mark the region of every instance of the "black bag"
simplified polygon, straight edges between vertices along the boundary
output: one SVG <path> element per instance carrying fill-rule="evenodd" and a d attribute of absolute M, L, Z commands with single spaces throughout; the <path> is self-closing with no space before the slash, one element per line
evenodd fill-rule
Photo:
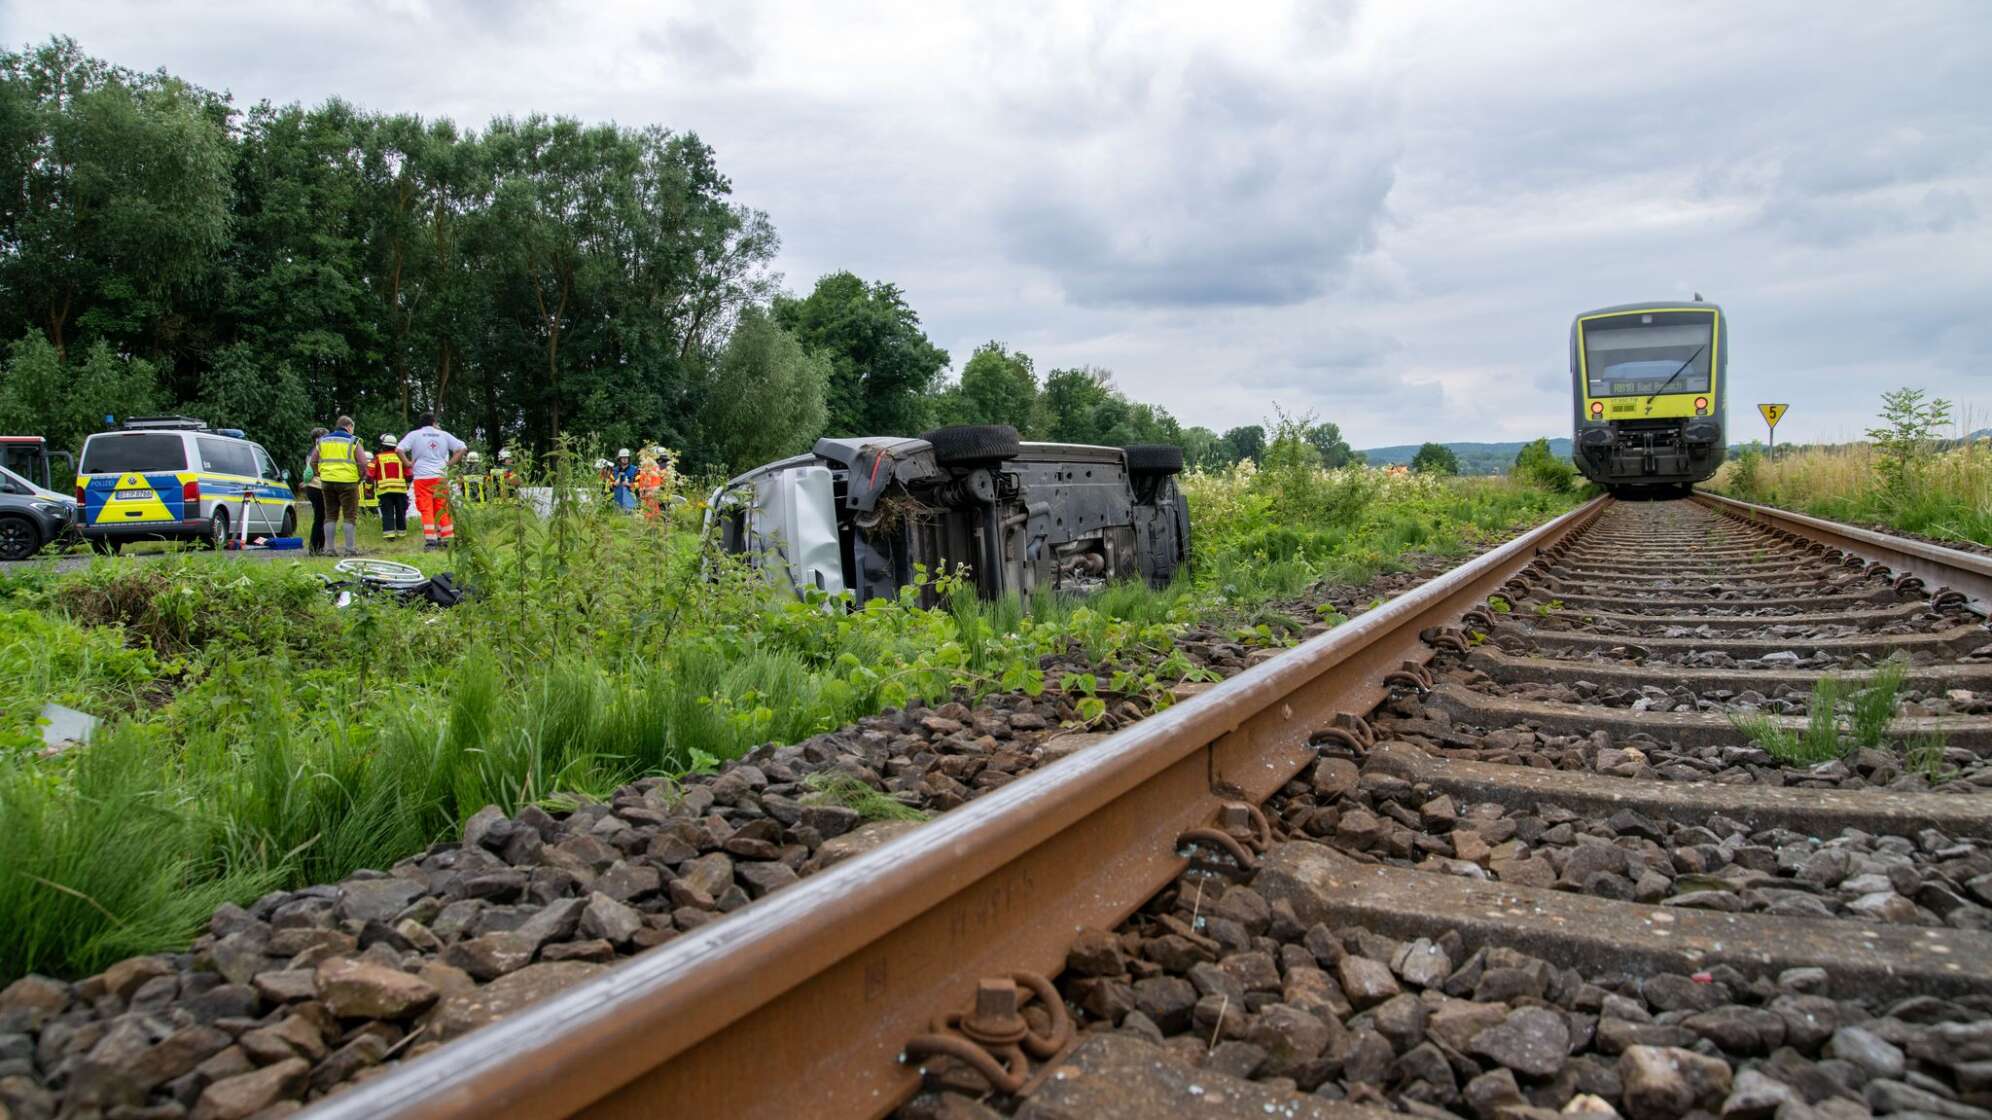
<path fill-rule="evenodd" d="M 422 590 L 421 595 L 429 603 L 443 607 L 455 606 L 465 598 L 465 591 L 455 585 L 452 573 L 442 572 L 431 578 Z"/>

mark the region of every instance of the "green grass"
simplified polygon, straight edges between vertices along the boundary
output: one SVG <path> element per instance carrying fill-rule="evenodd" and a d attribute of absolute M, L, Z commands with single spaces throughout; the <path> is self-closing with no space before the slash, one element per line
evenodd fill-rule
<path fill-rule="evenodd" d="M 1768 713 L 1731 714 L 1730 722 L 1781 763 L 1796 766 L 1809 766 L 1849 756 L 1859 748 L 1883 748 L 1889 744 L 1888 731 L 1907 669 L 1904 662 L 1892 658 L 1879 666 L 1868 685 L 1850 690 L 1846 682 L 1828 673 L 1817 682 L 1809 699 L 1805 726 L 1795 729 L 1780 726 Z M 1942 764 L 1941 737 L 1909 744 L 1911 768 L 1928 768 L 1927 758 L 1933 741 L 1937 766 Z"/>
<path fill-rule="evenodd" d="M 811 775 L 803 782 L 812 792 L 803 798 L 804 804 L 830 804 L 841 805 L 854 810 L 865 820 L 922 821 L 929 819 L 929 814 L 896 799 L 850 775 L 826 771 Z"/>
<path fill-rule="evenodd" d="M 0 921 L 0 982 L 30 970 L 80 976 L 122 955 L 183 945 L 218 903 L 386 866 L 453 832 L 476 809 L 601 796 L 642 775 L 682 775 L 771 742 L 792 742 L 906 702 L 1070 686 L 1082 717 L 1124 696 L 1165 704 L 1170 686 L 1201 673 L 1173 644 L 1186 625 L 1219 625 L 1263 641 L 1286 640 L 1292 622 L 1271 604 L 1405 563 L 1406 551 L 1455 556 L 1492 535 L 1540 520 L 1577 500 L 1498 480 L 1395 479 L 1373 471 L 1326 472 L 1303 467 L 1185 477 L 1196 532 L 1194 573 L 1164 591 L 1121 585 L 1089 597 L 980 602 L 950 573 L 933 575 L 942 606 L 924 610 L 915 594 L 846 608 L 789 600 L 702 549 L 695 505 L 656 523 L 590 507 L 563 507 L 547 520 L 512 505 L 465 511 L 448 557 L 398 545 L 398 557 L 454 571 L 478 596 L 445 612 L 364 597 L 339 610 L 321 588 L 329 559 L 253 562 L 196 551 L 142 561 L 106 558 L 65 574 L 40 565 L 0 580 Z M 33 716 L 52 698 L 107 719 L 92 746 L 41 759 Z M 814 793 L 878 820 L 918 813 L 879 792 L 828 786 Z M 1047 678 L 1045 665 L 1076 657 L 1099 667 L 1068 682 Z"/>

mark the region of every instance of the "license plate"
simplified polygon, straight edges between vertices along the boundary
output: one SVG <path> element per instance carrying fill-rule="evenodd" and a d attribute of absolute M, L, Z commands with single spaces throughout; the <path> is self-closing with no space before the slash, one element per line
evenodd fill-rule
<path fill-rule="evenodd" d="M 155 492 L 151 490 L 119 490 L 114 492 L 114 500 L 146 500 L 155 497 Z"/>

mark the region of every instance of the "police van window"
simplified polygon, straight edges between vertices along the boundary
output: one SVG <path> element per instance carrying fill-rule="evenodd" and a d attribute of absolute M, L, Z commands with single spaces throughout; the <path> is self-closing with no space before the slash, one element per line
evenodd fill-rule
<path fill-rule="evenodd" d="M 119 474 L 187 470 L 187 463 L 184 439 L 179 433 L 161 432 L 132 432 L 96 435 L 87 440 L 78 474 Z"/>
<path fill-rule="evenodd" d="M 252 445 L 257 468 L 256 474 L 259 478 L 268 479 L 276 479 L 278 475 L 275 466 L 266 451 L 259 445 Z"/>
<path fill-rule="evenodd" d="M 201 469 L 208 472 L 251 477 L 257 477 L 258 469 L 253 452 L 248 444 L 239 441 L 201 436 L 198 441 L 203 462 Z"/>

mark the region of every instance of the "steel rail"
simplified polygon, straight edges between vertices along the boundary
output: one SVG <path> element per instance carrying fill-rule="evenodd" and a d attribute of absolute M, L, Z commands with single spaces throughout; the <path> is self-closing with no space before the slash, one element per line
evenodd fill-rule
<path fill-rule="evenodd" d="M 1387 695 L 1385 677 L 1432 655 L 1420 632 L 1450 623 L 1599 514 L 1611 499 L 1599 498 L 1246 672 L 951 812 L 865 855 L 836 866 L 313 1107 L 316 1120 L 587 1116 L 877 1117 L 917 1090 L 918 1072 L 899 1059 L 903 1045 L 942 1012 L 966 1005 L 980 977 L 1061 970 L 1073 933 L 1086 926 L 1112 928 L 1182 872 L 1177 836 L 1212 822 L 1225 800 L 1262 801 L 1314 759 L 1310 738 L 1342 713 L 1365 714 Z"/>
<path fill-rule="evenodd" d="M 1931 593 L 1945 587 L 1965 595 L 1969 607 L 1980 616 L 1992 616 L 1992 559 L 1985 556 L 1697 491 L 1693 500 L 1733 518 L 1793 534 L 1885 566 L 1893 572 L 1917 576 Z"/>

